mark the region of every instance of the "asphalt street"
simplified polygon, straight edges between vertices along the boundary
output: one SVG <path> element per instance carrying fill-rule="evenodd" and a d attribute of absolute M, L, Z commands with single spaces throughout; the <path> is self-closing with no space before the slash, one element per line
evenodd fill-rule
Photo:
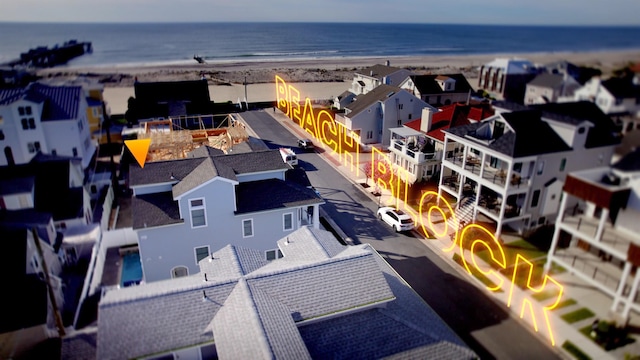
<path fill-rule="evenodd" d="M 298 153 L 299 165 L 307 171 L 308 178 L 325 200 L 324 210 L 343 231 L 356 243 L 370 243 L 409 284 L 470 347 L 483 359 L 558 359 L 559 355 L 510 313 L 508 309 L 495 301 L 484 292 L 468 282 L 465 274 L 423 244 L 415 232 L 395 233 L 389 226 L 377 219 L 376 212 L 378 205 L 355 184 L 343 176 L 329 163 L 314 152 L 304 152 L 297 147 L 297 138 L 266 111 L 253 111 L 240 114 L 245 121 L 270 148 L 289 147 Z"/>

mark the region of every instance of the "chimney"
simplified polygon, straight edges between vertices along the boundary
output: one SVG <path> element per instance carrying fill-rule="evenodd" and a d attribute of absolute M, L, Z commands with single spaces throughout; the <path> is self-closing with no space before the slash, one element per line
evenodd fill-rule
<path fill-rule="evenodd" d="M 430 129 L 432 124 L 432 119 L 433 113 L 435 109 L 431 106 L 427 106 L 422 109 L 421 121 L 420 126 L 420 131 L 426 133 L 431 130 Z"/>
<path fill-rule="evenodd" d="M 370 72 L 370 76 L 373 77 L 374 73 L 372 69 Z"/>

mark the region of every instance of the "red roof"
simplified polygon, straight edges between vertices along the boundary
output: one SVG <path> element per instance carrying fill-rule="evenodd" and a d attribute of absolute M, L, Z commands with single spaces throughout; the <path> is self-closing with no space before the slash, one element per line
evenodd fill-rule
<path fill-rule="evenodd" d="M 475 104 L 467 105 L 460 103 L 456 103 L 438 108 L 441 110 L 437 113 L 433 114 L 432 119 L 431 131 L 427 132 L 427 136 L 431 137 L 440 141 L 444 141 L 444 132 L 441 130 L 445 130 L 451 127 L 466 125 L 470 123 L 469 119 L 479 121 L 488 117 L 495 113 L 489 104 Z"/>
<path fill-rule="evenodd" d="M 494 111 L 490 104 L 480 103 L 468 105 L 461 103 L 456 103 L 444 106 L 439 108 L 439 112 L 433 114 L 432 119 L 431 130 L 425 134 L 440 141 L 444 141 L 444 133 L 441 131 L 453 127 L 469 124 L 471 120 L 479 121 L 493 115 Z M 416 119 L 403 125 L 417 131 L 420 131 L 421 123 L 422 119 Z"/>

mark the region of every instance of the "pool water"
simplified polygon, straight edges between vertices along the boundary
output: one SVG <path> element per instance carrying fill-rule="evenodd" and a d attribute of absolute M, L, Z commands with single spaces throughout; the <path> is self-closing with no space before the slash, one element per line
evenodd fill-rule
<path fill-rule="evenodd" d="M 139 284 L 141 281 L 143 276 L 139 252 L 133 252 L 124 255 L 122 262 L 121 278 L 120 285 L 122 287 L 126 287 Z"/>

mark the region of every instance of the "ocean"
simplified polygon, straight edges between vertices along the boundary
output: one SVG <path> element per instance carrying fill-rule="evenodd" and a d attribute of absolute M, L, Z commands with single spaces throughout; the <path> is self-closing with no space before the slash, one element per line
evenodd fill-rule
<path fill-rule="evenodd" d="M 436 55 L 455 55 L 501 53 L 606 51 L 611 50 L 640 49 L 640 27 L 583 27 L 413 24 L 285 23 L 110 23 L 87 24 L 0 23 L 0 64 L 18 58 L 21 53 L 38 46 L 52 46 L 73 39 L 93 42 L 93 53 L 72 60 L 67 67 L 194 63 L 193 56 L 199 55 L 209 62 L 257 61 L 287 59 L 353 58 Z"/>

